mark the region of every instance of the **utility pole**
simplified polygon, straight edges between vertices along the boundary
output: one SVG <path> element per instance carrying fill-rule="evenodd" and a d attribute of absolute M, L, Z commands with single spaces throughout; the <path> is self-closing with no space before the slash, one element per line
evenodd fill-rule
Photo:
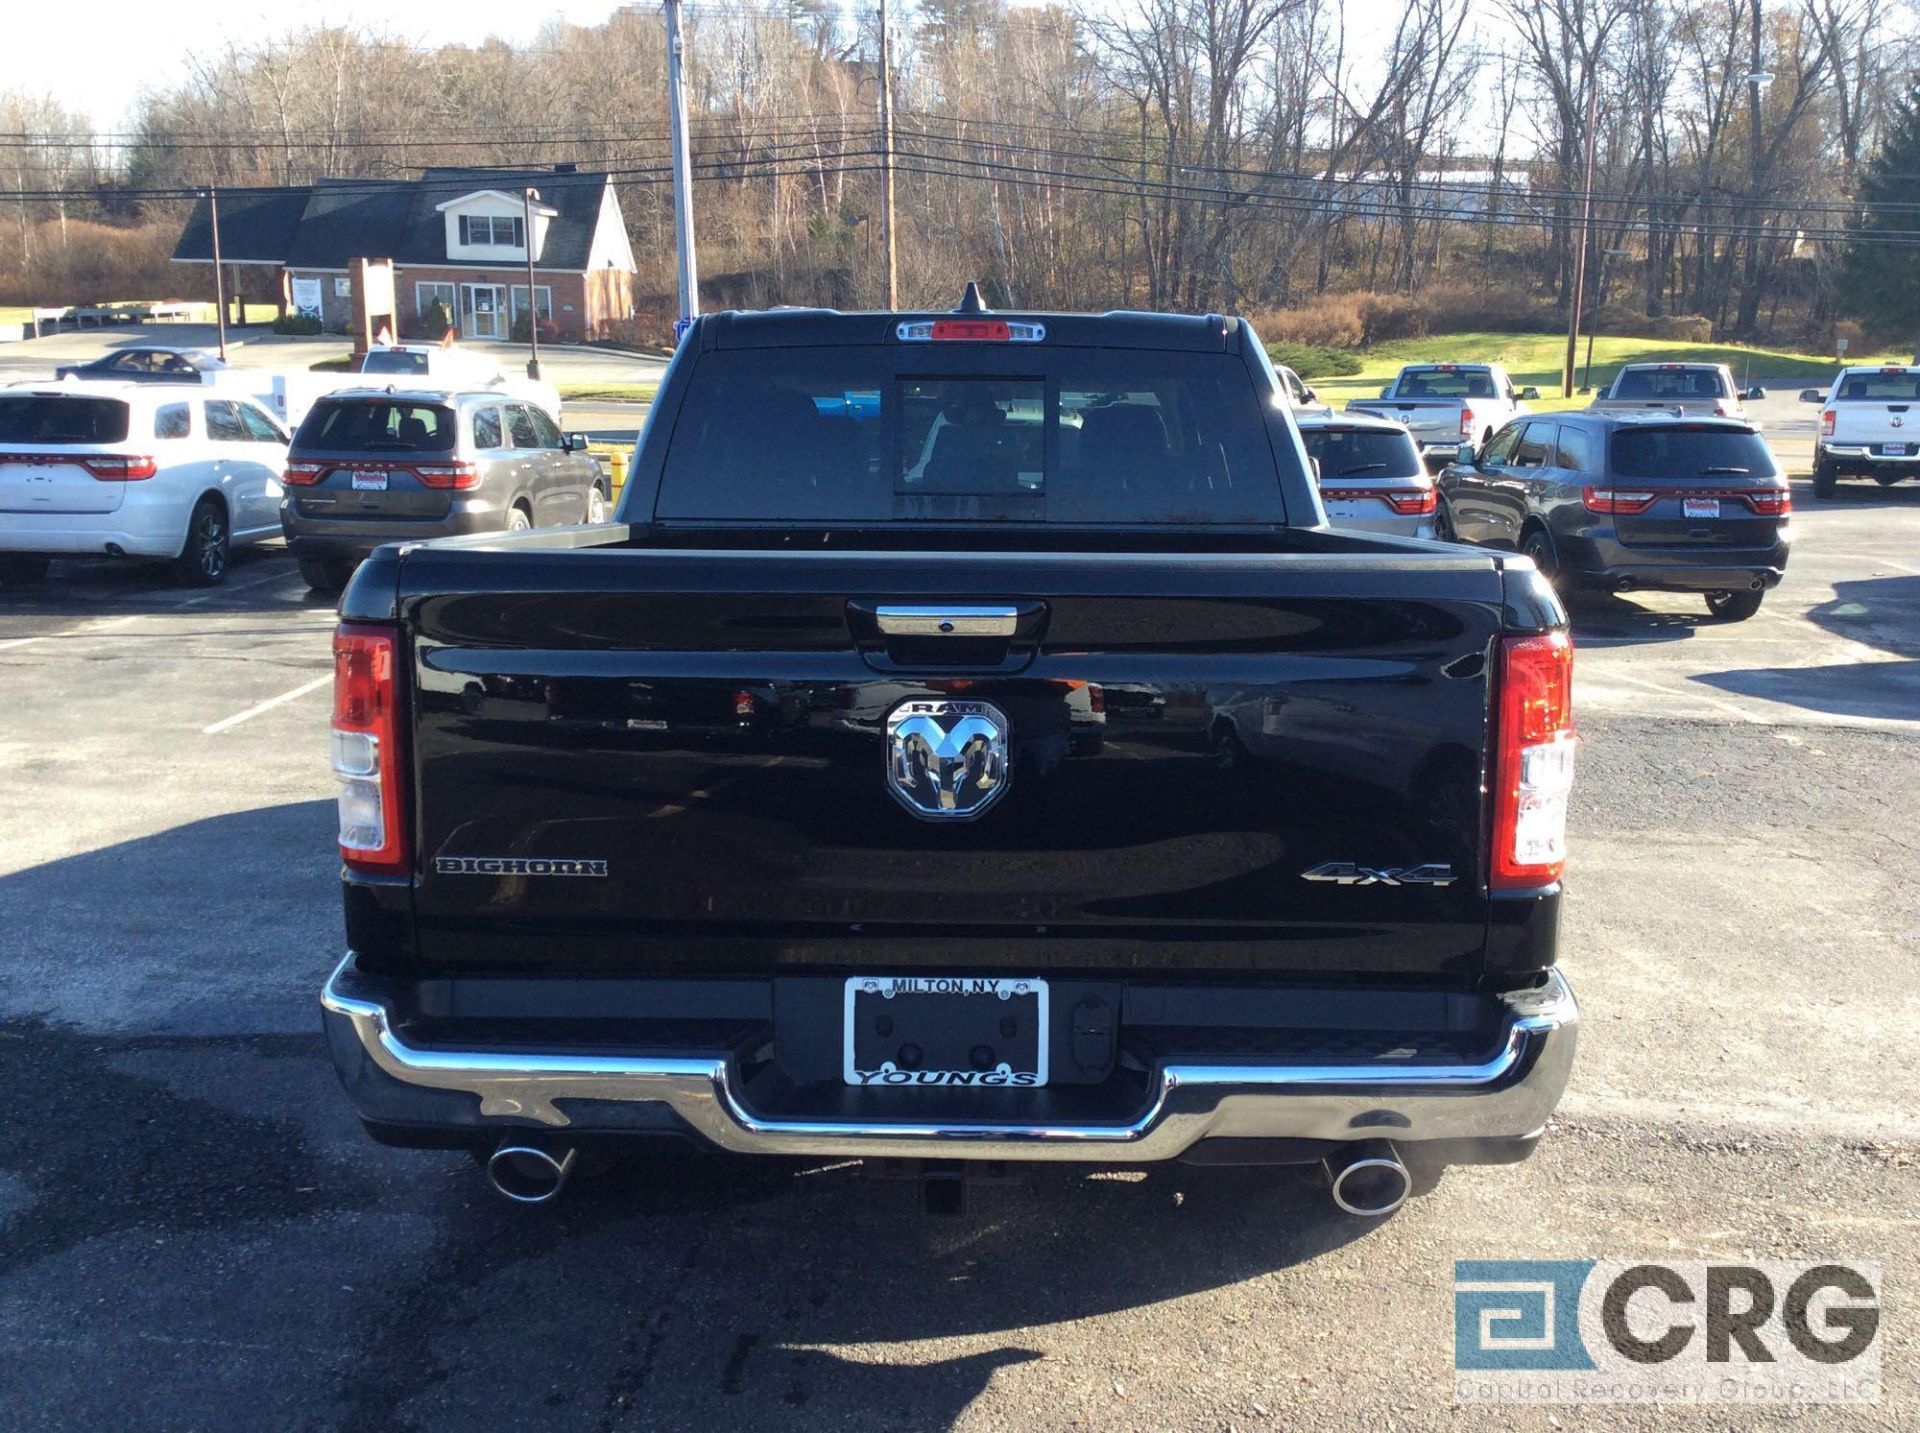
<path fill-rule="evenodd" d="M 890 30 L 887 0 L 878 0 L 880 121 L 881 131 L 881 219 L 884 309 L 895 310 L 898 306 L 896 267 L 896 239 L 894 201 L 894 129 L 890 45 Z"/>
<path fill-rule="evenodd" d="M 676 326 L 676 343 L 699 312 L 686 106 L 683 72 L 684 42 L 682 34 L 680 0 L 663 0 L 667 43 L 668 93 L 671 131 L 673 184 L 680 318 Z"/>
<path fill-rule="evenodd" d="M 227 356 L 226 336 L 225 293 L 220 238 L 216 189 L 209 188 L 207 192 L 209 200 L 212 241 L 212 253 L 216 290 L 216 318 L 218 341 L 218 355 L 224 364 Z"/>
<path fill-rule="evenodd" d="M 535 236 L 533 204 L 540 199 L 539 191 L 529 186 L 523 189 L 523 200 L 525 208 L 525 232 L 527 259 L 529 333 L 530 337 L 530 356 L 527 366 L 527 377 L 537 381 L 542 377 L 538 349 L 538 315 L 535 284 L 534 240 Z"/>

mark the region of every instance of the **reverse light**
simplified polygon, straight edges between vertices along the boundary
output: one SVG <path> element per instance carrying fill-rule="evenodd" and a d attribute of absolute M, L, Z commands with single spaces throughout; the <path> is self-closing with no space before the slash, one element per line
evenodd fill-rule
<path fill-rule="evenodd" d="M 283 484 L 291 486 L 304 486 L 317 484 L 324 470 L 322 464 L 311 462 L 288 462 L 283 473 Z"/>
<path fill-rule="evenodd" d="M 1566 859 L 1566 826 L 1577 742 L 1572 719 L 1572 645 L 1565 631 L 1503 639 L 1496 677 L 1492 856 L 1488 883 L 1492 889 L 1535 889 L 1560 880 Z"/>
<path fill-rule="evenodd" d="M 1621 489 L 1588 485 L 1583 490 L 1583 504 L 1588 511 L 1598 514 L 1619 515 L 1633 515 L 1645 513 L 1662 495 L 1656 491 L 1635 489 Z"/>
<path fill-rule="evenodd" d="M 1828 409 L 1822 412 L 1820 422 L 1820 434 L 1824 437 L 1830 437 L 1835 434 L 1836 414 L 1834 410 Z"/>
<path fill-rule="evenodd" d="M 331 745 L 333 774 L 340 785 L 338 801 L 340 855 L 348 869 L 372 874 L 407 875 L 410 870 L 400 786 L 403 774 L 397 706 L 397 640 L 393 629 L 365 624 L 341 623 L 334 634 L 334 702 Z"/>

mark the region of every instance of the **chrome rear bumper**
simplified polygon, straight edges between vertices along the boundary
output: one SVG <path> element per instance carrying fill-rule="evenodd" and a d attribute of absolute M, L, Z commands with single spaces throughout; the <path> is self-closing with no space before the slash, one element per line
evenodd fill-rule
<path fill-rule="evenodd" d="M 1153 1072 L 1145 1105 L 1135 1117 L 1120 1123 L 1080 1124 L 765 1119 L 741 1098 L 734 1062 L 727 1053 L 643 1057 L 418 1048 L 401 1039 L 385 1005 L 368 995 L 348 956 L 335 971 L 321 995 L 331 1046 L 350 1094 L 380 1082 L 477 1098 L 482 1122 L 561 1129 L 573 1124 L 566 1101 L 662 1106 L 688 1130 L 721 1149 L 748 1154 L 1145 1163 L 1175 1158 L 1204 1139 L 1437 1140 L 1515 1140 L 1538 1134 L 1567 1085 L 1577 1039 L 1578 1010 L 1569 985 L 1556 970 L 1543 985 L 1502 996 L 1507 1010 L 1505 1036 L 1495 1053 L 1477 1063 L 1163 1064 Z"/>

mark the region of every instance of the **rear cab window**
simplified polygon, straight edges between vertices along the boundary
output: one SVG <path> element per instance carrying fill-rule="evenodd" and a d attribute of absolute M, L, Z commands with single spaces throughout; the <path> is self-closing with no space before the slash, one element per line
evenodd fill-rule
<path fill-rule="evenodd" d="M 1920 402 L 1920 372 L 1892 370 L 1883 372 L 1847 374 L 1838 384 L 1832 402 Z"/>
<path fill-rule="evenodd" d="M 1437 398 L 1491 398 L 1496 396 L 1495 383 L 1489 370 L 1435 369 L 1416 369 L 1403 372 L 1394 391 L 1394 397 Z"/>
<path fill-rule="evenodd" d="M 443 404 L 395 398 L 322 400 L 308 413 L 295 438 L 296 445 L 305 450 L 327 452 L 441 453 L 453 450 L 457 424 L 453 410 Z"/>
<path fill-rule="evenodd" d="M 110 444 L 126 441 L 130 428 L 129 404 L 122 400 L 89 396 L 28 393 L 0 394 L 0 444 Z"/>
<path fill-rule="evenodd" d="M 1301 438 L 1309 456 L 1318 461 L 1322 480 L 1341 478 L 1425 478 L 1425 466 L 1409 434 L 1369 429 L 1302 427 Z"/>
<path fill-rule="evenodd" d="M 848 346 L 796 352 L 778 349 L 717 349 L 701 355 L 674 427 L 656 509 L 658 519 L 689 522 L 882 521 L 1037 523 L 1276 524 L 1285 522 L 1275 455 L 1257 393 L 1243 359 L 1224 353 L 1079 348 Z"/>
<path fill-rule="evenodd" d="M 1675 365 L 1671 367 L 1625 370 L 1618 376 L 1612 397 L 1622 398 L 1673 399 L 1677 400 L 1732 398 L 1733 392 L 1728 377 L 1716 367 Z"/>
<path fill-rule="evenodd" d="M 1772 478 L 1779 472 L 1763 438 L 1757 433 L 1743 430 L 1664 426 L 1623 428 L 1613 434 L 1610 450 L 1612 472 L 1624 478 L 1696 478 L 1702 476 Z"/>
<path fill-rule="evenodd" d="M 430 370 L 430 358 L 426 353 L 382 351 L 370 351 L 363 358 L 359 372 L 371 374 L 395 374 L 418 375 L 427 374 Z"/>

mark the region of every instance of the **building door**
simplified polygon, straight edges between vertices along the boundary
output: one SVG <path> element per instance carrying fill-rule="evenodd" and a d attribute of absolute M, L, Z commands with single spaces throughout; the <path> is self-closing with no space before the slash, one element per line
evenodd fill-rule
<path fill-rule="evenodd" d="M 467 338 L 502 339 L 508 337 L 507 294 L 505 286 L 485 284 L 462 284 L 462 333 Z"/>

